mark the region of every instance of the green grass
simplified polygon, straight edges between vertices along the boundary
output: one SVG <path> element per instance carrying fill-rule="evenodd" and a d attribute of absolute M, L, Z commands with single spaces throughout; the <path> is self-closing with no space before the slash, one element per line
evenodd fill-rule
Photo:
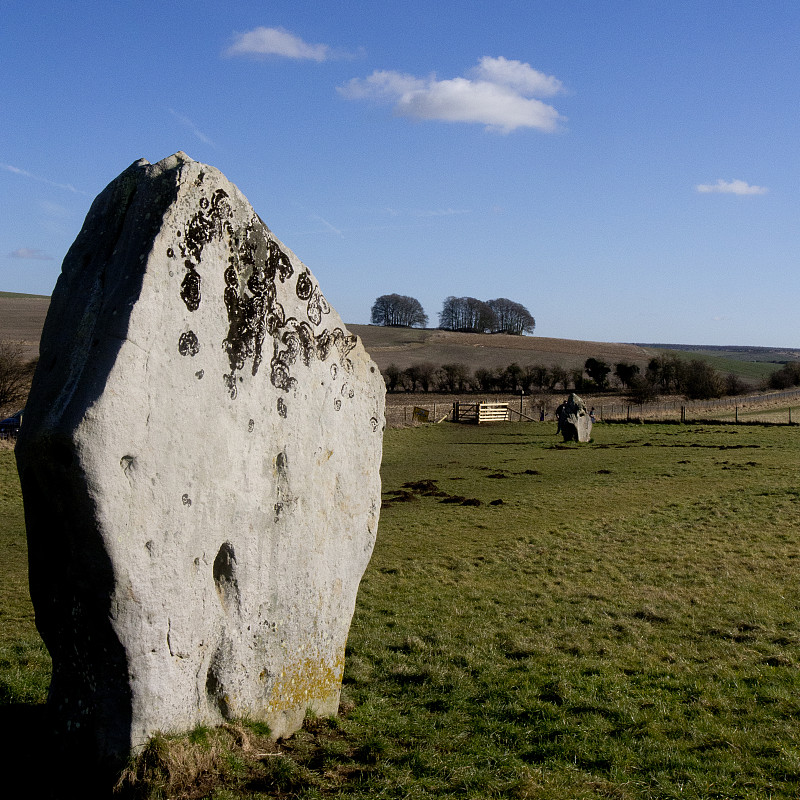
<path fill-rule="evenodd" d="M 740 354 L 720 355 L 710 351 L 697 350 L 685 351 L 675 350 L 679 357 L 686 361 L 698 359 L 707 363 L 723 375 L 733 374 L 744 380 L 757 385 L 763 380 L 779 369 L 781 365 L 775 362 L 761 360 L 749 354 Z"/>
<path fill-rule="evenodd" d="M 223 778 L 213 790 L 200 781 L 197 797 L 328 797 L 707 798 L 796 798 L 800 774 L 800 428 L 696 425 L 596 425 L 589 445 L 560 445 L 550 423 L 488 427 L 445 425 L 386 431 L 383 470 L 384 502 L 377 545 L 361 587 L 348 645 L 341 717 L 308 721 L 306 728 L 270 755 L 241 751 L 216 758 Z M 23 603 L 16 613 L 18 634 L 31 633 Z"/>
<path fill-rule="evenodd" d="M 12 299 L 19 298 L 37 298 L 48 297 L 50 296 L 31 294 L 10 292 L 4 291 L 0 291 L 0 298 L 8 298 Z"/>
<path fill-rule="evenodd" d="M 50 659 L 35 629 L 33 611 L 28 592 L 27 571 L 27 549 L 19 483 L 12 450 L 0 448 L 0 550 L 3 554 L 3 579 L 0 591 L 0 704 L 44 702 L 49 684 Z"/>

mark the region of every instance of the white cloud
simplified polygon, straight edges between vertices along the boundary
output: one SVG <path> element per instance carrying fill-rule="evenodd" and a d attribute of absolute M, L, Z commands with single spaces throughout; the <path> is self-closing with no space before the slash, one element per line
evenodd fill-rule
<path fill-rule="evenodd" d="M 321 62 L 332 57 L 330 48 L 324 44 L 308 44 L 298 37 L 282 28 L 258 27 L 250 31 L 237 35 L 234 42 L 224 53 L 229 56 L 248 55 L 266 56 L 272 55 L 299 60 L 310 60 Z"/>
<path fill-rule="evenodd" d="M 548 76 L 532 68 L 529 64 L 514 60 L 508 60 L 503 57 L 493 58 L 489 56 L 485 56 L 480 59 L 479 64 L 472 72 L 478 78 L 492 83 L 503 84 L 515 89 L 522 94 L 537 97 L 548 97 L 553 96 L 563 91 L 563 84 L 553 76 Z"/>
<path fill-rule="evenodd" d="M 54 260 L 53 257 L 47 254 L 40 249 L 34 248 L 20 248 L 8 254 L 10 258 L 30 260 L 39 260 L 50 261 Z"/>
<path fill-rule="evenodd" d="M 425 79 L 394 71 L 375 71 L 365 79 L 354 78 L 337 90 L 344 96 L 351 99 L 385 100 L 394 103 L 395 112 L 402 116 L 456 122 L 482 123 L 489 129 L 507 133 L 521 127 L 535 128 L 547 132 L 557 131 L 564 118 L 553 107 L 538 100 L 536 96 L 550 96 L 562 90 L 562 83 L 555 78 L 539 72 L 522 62 L 485 56 L 480 60 L 478 66 L 469 73 L 472 77 L 459 77 L 439 81 L 434 74 Z"/>
<path fill-rule="evenodd" d="M 744 181 L 738 179 L 730 181 L 720 179 L 714 184 L 700 184 L 696 186 L 696 191 L 700 193 L 726 193 L 740 195 L 760 195 L 768 193 L 768 188 L 749 184 Z"/>

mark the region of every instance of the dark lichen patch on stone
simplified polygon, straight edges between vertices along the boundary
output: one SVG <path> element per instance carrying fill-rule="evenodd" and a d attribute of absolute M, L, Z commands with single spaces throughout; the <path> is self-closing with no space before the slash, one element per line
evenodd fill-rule
<path fill-rule="evenodd" d="M 298 275 L 296 286 L 296 294 L 299 299 L 307 301 L 311 296 L 314 287 L 309 272 L 305 270 Z"/>
<path fill-rule="evenodd" d="M 317 285 L 312 293 L 307 306 L 307 314 L 310 321 L 315 325 L 319 325 L 324 314 L 330 313 L 330 307 Z"/>
<path fill-rule="evenodd" d="M 191 330 L 185 332 L 179 337 L 178 350 L 181 355 L 194 357 L 199 352 L 200 348 L 198 339 L 195 333 Z"/>
<path fill-rule="evenodd" d="M 210 199 L 203 196 L 198 203 L 199 208 L 189 221 L 184 232 L 182 251 L 185 248 L 193 256 L 195 261 L 200 263 L 204 246 L 216 239 L 221 239 L 224 223 L 231 218 L 233 214 L 228 201 L 228 195 L 224 190 L 218 189 L 213 192 Z"/>
<path fill-rule="evenodd" d="M 197 271 L 194 264 L 190 261 L 186 259 L 185 266 L 187 270 L 181 285 L 181 297 L 188 310 L 192 312 L 198 310 L 201 300 L 201 276 Z"/>
<path fill-rule="evenodd" d="M 196 184 L 204 193 L 198 202 L 196 210 L 176 236 L 186 271 L 181 287 L 181 296 L 189 311 L 196 311 L 200 304 L 202 279 L 199 271 L 204 247 L 214 240 L 225 242 L 229 254 L 223 277 L 224 281 L 223 300 L 228 320 L 228 331 L 222 343 L 231 370 L 223 375 L 224 384 L 232 399 L 236 398 L 241 375 L 247 364 L 251 375 L 256 376 L 265 357 L 265 341 L 271 337 L 273 344 L 270 366 L 270 382 L 285 393 L 293 390 L 298 383 L 292 373 L 297 362 L 309 367 L 313 360 L 326 361 L 336 351 L 340 367 L 349 373 L 353 370 L 348 355 L 357 344 L 358 339 L 339 328 L 315 332 L 314 328 L 331 309 L 308 270 L 304 268 L 297 276 L 294 288 L 296 296 L 306 302 L 306 320 L 288 316 L 278 299 L 277 284 L 287 282 L 296 273 L 290 257 L 271 236 L 265 225 L 255 214 L 243 224 L 237 222 L 227 193 L 220 189 L 212 190 L 199 179 Z M 181 341 L 186 354 L 193 355 L 191 344 Z M 352 399 L 355 393 L 348 388 L 341 396 Z"/>

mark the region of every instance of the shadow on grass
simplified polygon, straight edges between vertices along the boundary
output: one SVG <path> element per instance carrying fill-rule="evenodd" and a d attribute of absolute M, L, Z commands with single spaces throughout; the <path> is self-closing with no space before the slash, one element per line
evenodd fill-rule
<path fill-rule="evenodd" d="M 45 704 L 33 704 L 13 703 L 0 706 L 0 730 L 5 732 L 5 744 L 0 750 L 0 770 L 6 775 L 16 774 L 24 787 L 24 795 L 49 800 L 63 796 L 59 794 L 59 771 L 55 765 L 57 760 L 53 758 L 55 747 L 47 710 Z"/>

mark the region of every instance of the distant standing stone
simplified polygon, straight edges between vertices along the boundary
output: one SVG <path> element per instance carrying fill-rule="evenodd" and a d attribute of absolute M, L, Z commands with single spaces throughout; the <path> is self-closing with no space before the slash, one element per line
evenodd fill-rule
<path fill-rule="evenodd" d="M 59 732 L 70 749 L 115 764 L 157 731 L 181 731 L 239 716 L 267 721 L 275 738 L 298 730 L 308 710 L 324 716 L 337 712 L 346 642 L 358 586 L 374 545 L 379 515 L 384 386 L 379 370 L 324 297 L 313 275 L 267 228 L 238 189 L 218 171 L 178 153 L 154 165 L 141 159 L 121 174 L 95 199 L 81 232 L 66 257 L 43 332 L 40 359 L 17 448 L 30 550 L 30 583 L 38 627 L 54 661 L 49 703 Z"/>
<path fill-rule="evenodd" d="M 564 403 L 560 404 L 556 410 L 556 416 L 558 423 L 557 432 L 561 432 L 564 441 L 589 442 L 591 437 L 592 420 L 586 408 L 585 402 L 573 392 Z"/>

